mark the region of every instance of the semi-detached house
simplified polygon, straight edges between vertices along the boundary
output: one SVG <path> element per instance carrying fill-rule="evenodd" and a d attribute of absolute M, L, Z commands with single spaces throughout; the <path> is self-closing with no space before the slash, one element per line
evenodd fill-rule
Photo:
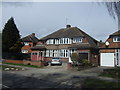
<path fill-rule="evenodd" d="M 89 35 L 83 31 L 81 30 L 77 27 L 71 27 L 71 25 L 66 25 L 66 28 L 63 28 L 52 33 L 40 39 L 39 40 L 37 44 L 37 45 L 32 48 L 31 59 L 33 61 L 39 61 L 41 60 L 46 61 L 50 61 L 52 57 L 61 57 L 62 61 L 64 62 L 68 62 L 69 58 L 70 57 L 72 53 L 78 53 L 78 56 L 79 54 L 81 60 L 83 59 L 87 59 L 89 63 L 94 64 L 98 64 L 99 62 L 99 45 L 100 43 Z"/>
<path fill-rule="evenodd" d="M 112 67 L 116 66 L 120 66 L 120 30 L 119 30 L 115 32 L 114 33 L 109 35 L 108 39 L 105 41 L 105 45 L 104 43 L 100 49 L 100 66 L 111 66 L 109 67 L 113 66 Z"/>

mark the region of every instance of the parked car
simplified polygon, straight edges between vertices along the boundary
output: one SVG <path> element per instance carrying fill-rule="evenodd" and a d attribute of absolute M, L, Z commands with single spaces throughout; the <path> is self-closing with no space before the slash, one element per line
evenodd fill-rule
<path fill-rule="evenodd" d="M 55 58 L 52 58 L 50 64 L 53 65 L 62 65 L 62 63 L 61 58 L 57 57 L 53 57 Z"/>

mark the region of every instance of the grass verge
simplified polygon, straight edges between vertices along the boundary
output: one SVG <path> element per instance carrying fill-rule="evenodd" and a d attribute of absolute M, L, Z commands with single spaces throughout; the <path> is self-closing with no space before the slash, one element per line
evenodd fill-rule
<path fill-rule="evenodd" d="M 86 78 L 88 79 L 85 79 L 82 85 L 82 88 L 95 88 L 93 89 L 98 88 L 120 88 L 120 82 L 115 82 L 107 81 L 96 79 Z"/>
<path fill-rule="evenodd" d="M 15 65 L 20 66 L 30 67 L 37 68 L 42 68 L 44 66 L 40 66 L 30 65 L 21 64 L 9 63 L 3 62 L 3 64 Z"/>
<path fill-rule="evenodd" d="M 98 76 L 109 77 L 119 79 L 120 79 L 120 67 L 116 67 L 112 69 L 104 69 L 103 72 Z"/>

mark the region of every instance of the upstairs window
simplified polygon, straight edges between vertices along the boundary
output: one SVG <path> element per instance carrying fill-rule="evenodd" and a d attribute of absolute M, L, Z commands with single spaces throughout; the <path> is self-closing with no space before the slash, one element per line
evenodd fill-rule
<path fill-rule="evenodd" d="M 73 38 L 73 43 L 77 43 L 82 42 L 82 38 L 78 37 L 77 38 Z"/>
<path fill-rule="evenodd" d="M 60 44 L 71 44 L 71 39 L 69 38 L 60 38 Z"/>
<path fill-rule="evenodd" d="M 24 45 L 29 45 L 29 43 L 28 42 L 24 42 Z"/>
<path fill-rule="evenodd" d="M 113 42 L 120 42 L 120 36 L 116 36 L 114 37 L 113 38 Z"/>
<path fill-rule="evenodd" d="M 49 39 L 48 41 L 47 39 L 47 44 L 54 44 L 54 39 Z"/>

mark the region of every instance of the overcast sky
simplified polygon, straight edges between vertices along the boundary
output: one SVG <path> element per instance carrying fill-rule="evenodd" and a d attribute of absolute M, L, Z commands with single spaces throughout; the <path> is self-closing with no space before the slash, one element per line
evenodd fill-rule
<path fill-rule="evenodd" d="M 45 3 L 39 2 L 22 2 L 24 3 L 18 2 L 11 2 L 9 3 L 2 3 L 2 5 L 0 5 L 1 8 L 2 6 L 2 26 L 0 26 L 0 28 L 3 28 L 8 19 L 12 16 L 13 17 L 22 37 L 23 37 L 32 33 L 36 33 L 36 35 L 38 38 L 42 38 L 42 37 L 51 33 L 62 28 L 65 28 L 66 24 L 66 17 L 67 19 L 67 24 L 69 24 L 74 27 L 78 27 L 79 28 L 93 37 L 97 40 L 101 40 L 105 41 L 110 34 L 116 31 L 117 31 L 118 28 L 117 21 L 116 21 L 111 17 L 110 17 L 108 12 L 106 8 L 103 4 L 99 5 L 98 3 L 88 2 L 55 2 L 43 2 Z"/>

